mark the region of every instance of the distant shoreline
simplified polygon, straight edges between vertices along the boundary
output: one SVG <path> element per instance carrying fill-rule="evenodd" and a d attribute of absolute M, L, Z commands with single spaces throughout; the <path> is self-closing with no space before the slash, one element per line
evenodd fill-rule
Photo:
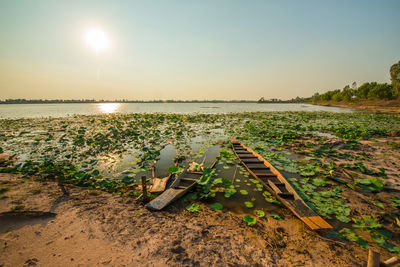
<path fill-rule="evenodd" d="M 0 101 L 0 104 L 88 104 L 111 103 L 215 103 L 244 103 L 267 104 L 280 104 L 284 103 L 291 104 L 311 104 L 309 103 L 297 102 L 288 100 L 288 101 L 283 100 L 279 101 L 267 101 L 263 102 L 248 100 L 231 100 L 233 101 L 213 100 L 208 101 L 206 100 L 193 100 L 185 101 L 169 100 L 161 101 L 157 100 L 153 101 L 124 101 L 118 100 L 112 101 L 104 100 L 98 101 L 94 101 L 88 100 L 90 101 L 82 100 L 84 101 L 76 100 L 41 100 L 43 101 L 37 100 L 30 100 L 16 101 L 12 100 L 12 101 L 7 100 L 5 101 Z"/>

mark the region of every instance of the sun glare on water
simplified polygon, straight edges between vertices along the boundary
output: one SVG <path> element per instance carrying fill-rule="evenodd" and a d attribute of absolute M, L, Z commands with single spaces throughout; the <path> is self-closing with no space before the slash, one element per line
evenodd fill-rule
<path fill-rule="evenodd" d="M 121 105 L 120 103 L 101 103 L 97 105 L 97 106 L 101 113 L 106 113 L 106 114 L 110 113 L 114 113 L 118 111 Z"/>
<path fill-rule="evenodd" d="M 102 30 L 98 28 L 93 28 L 88 30 L 87 30 L 85 34 L 85 38 L 86 42 L 90 48 L 91 48 L 97 53 L 102 52 L 108 49 L 109 47 L 110 41 L 108 35 Z"/>

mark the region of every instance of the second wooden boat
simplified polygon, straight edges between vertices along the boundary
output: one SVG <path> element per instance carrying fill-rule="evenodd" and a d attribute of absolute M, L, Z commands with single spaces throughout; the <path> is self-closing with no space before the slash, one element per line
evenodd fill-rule
<path fill-rule="evenodd" d="M 180 174 L 167 190 L 146 205 L 147 208 L 153 210 L 161 210 L 171 203 L 177 199 L 181 197 L 196 185 L 198 180 L 200 179 L 203 174 L 202 172 L 190 172 L 186 169 L 183 173 Z M 204 156 L 204 168 L 213 168 L 216 162 L 216 158 L 219 154 L 220 146 L 218 145 L 209 149 Z"/>
<path fill-rule="evenodd" d="M 332 226 L 328 223 L 311 209 L 297 193 L 291 185 L 280 172 L 276 169 L 266 160 L 260 155 L 235 139 L 230 139 L 233 150 L 236 155 L 252 176 L 256 178 L 265 188 L 273 194 L 288 208 L 312 230 L 332 229 Z"/>

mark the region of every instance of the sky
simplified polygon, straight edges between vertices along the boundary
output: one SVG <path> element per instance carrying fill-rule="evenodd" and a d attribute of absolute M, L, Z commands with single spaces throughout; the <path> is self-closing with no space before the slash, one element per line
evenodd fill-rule
<path fill-rule="evenodd" d="M 340 88 L 355 81 L 359 85 L 367 81 L 390 82 L 389 67 L 400 60 L 400 0 L 331 0 L 277 1 L 259 0 L 211 0 L 107 1 L 1 0 L 0 5 L 0 99 L 15 98 L 38 99 L 126 99 L 137 100 L 170 99 L 188 100 L 195 99 L 235 99 L 256 100 L 261 97 L 285 99 L 310 96 L 315 93 Z M 99 29 L 110 39 L 107 49 L 97 53 L 86 41 L 87 32 L 94 28 Z"/>

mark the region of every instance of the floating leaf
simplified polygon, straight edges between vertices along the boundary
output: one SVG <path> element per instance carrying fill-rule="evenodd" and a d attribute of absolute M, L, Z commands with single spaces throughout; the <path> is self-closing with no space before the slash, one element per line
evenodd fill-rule
<path fill-rule="evenodd" d="M 283 219 L 280 215 L 276 214 L 271 214 L 271 217 L 277 220 L 283 220 Z"/>
<path fill-rule="evenodd" d="M 170 166 L 168 169 L 168 173 L 172 174 L 176 174 L 182 172 L 183 170 L 181 167 L 174 165 Z"/>
<path fill-rule="evenodd" d="M 272 198 L 266 197 L 265 199 L 267 202 L 279 205 L 281 204 L 281 202 L 277 200 Z"/>
<path fill-rule="evenodd" d="M 362 215 L 362 219 L 354 218 L 353 219 L 354 222 L 353 227 L 363 229 L 361 230 L 366 230 L 377 229 L 382 227 L 383 226 L 379 223 L 372 217 L 368 215 Z"/>
<path fill-rule="evenodd" d="M 316 186 L 325 186 L 329 184 L 328 182 L 320 178 L 316 178 L 312 179 L 312 184 Z"/>
<path fill-rule="evenodd" d="M 200 211 L 201 211 L 201 206 L 199 204 L 195 203 L 192 204 L 186 207 L 186 210 L 190 211 L 188 212 L 196 213 Z"/>
<path fill-rule="evenodd" d="M 265 212 L 261 210 L 254 210 L 253 212 L 255 216 L 260 218 L 265 216 Z"/>
<path fill-rule="evenodd" d="M 247 201 L 245 202 L 244 203 L 247 208 L 251 208 L 255 206 L 254 205 L 252 202 Z"/>
<path fill-rule="evenodd" d="M 384 186 L 384 182 L 376 178 L 372 177 L 373 178 L 359 179 L 354 179 L 355 183 L 360 184 L 363 189 L 368 190 L 372 192 L 381 192 Z"/>
<path fill-rule="evenodd" d="M 215 173 L 215 169 L 207 168 L 205 168 L 202 175 L 198 181 L 197 183 L 201 185 L 206 185 L 210 183 L 211 183 L 211 179 L 214 173 Z"/>
<path fill-rule="evenodd" d="M 223 205 L 221 203 L 215 202 L 217 203 L 213 203 L 210 207 L 211 209 L 216 210 L 221 210 L 223 209 Z"/>
<path fill-rule="evenodd" d="M 354 232 L 347 228 L 344 228 L 339 231 L 340 235 L 341 234 L 347 239 L 353 242 L 355 242 L 361 247 L 365 248 L 369 248 L 370 247 L 367 241 L 361 237 L 354 233 Z"/>
<path fill-rule="evenodd" d="M 257 220 L 256 218 L 248 214 L 246 214 L 243 219 L 246 224 L 246 225 L 250 226 L 256 224 Z"/>
<path fill-rule="evenodd" d="M 229 189 L 225 189 L 224 194 L 225 197 L 228 198 L 233 195 L 237 192 L 236 189 L 232 188 L 227 188 Z"/>
<path fill-rule="evenodd" d="M 240 193 L 240 194 L 244 195 L 248 195 L 248 191 L 243 189 L 239 191 Z"/>
<path fill-rule="evenodd" d="M 271 196 L 271 193 L 267 191 L 264 191 L 262 195 L 265 197 Z"/>

